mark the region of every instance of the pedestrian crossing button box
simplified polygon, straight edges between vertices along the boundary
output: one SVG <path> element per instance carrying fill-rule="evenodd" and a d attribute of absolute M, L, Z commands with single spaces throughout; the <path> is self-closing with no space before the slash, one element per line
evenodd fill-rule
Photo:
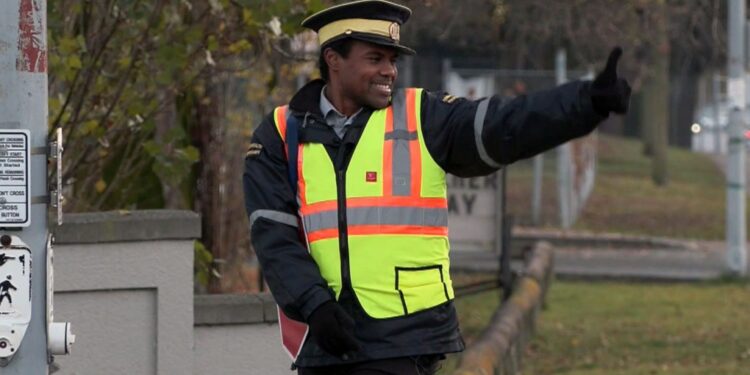
<path fill-rule="evenodd" d="M 0 250 L 0 358 L 10 358 L 17 352 L 31 319 L 31 250 L 19 237 L 3 235 Z"/>

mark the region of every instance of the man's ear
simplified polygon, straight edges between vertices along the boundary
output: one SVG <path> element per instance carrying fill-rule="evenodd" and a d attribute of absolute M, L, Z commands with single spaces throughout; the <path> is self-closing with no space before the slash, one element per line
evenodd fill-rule
<path fill-rule="evenodd" d="M 323 53 L 324 58 L 329 68 L 329 71 L 336 71 L 340 70 L 341 56 L 337 52 L 330 48 L 326 48 Z"/>

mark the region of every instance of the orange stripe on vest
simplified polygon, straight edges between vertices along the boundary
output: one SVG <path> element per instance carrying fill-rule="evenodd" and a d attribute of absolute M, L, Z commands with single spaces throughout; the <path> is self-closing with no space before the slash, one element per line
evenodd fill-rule
<path fill-rule="evenodd" d="M 411 196 L 417 198 L 421 196 L 421 180 L 422 176 L 421 165 L 421 150 L 418 137 L 416 139 L 409 141 L 411 164 Z M 409 133 L 417 133 L 417 119 L 415 89 L 408 89 L 406 92 L 406 103 L 407 125 L 407 129 Z"/>

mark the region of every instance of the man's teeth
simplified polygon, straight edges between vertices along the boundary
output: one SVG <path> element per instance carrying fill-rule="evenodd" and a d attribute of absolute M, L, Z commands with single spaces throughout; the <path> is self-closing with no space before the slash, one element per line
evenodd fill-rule
<path fill-rule="evenodd" d="M 390 93 L 391 92 L 391 88 L 390 85 L 384 84 L 376 84 L 374 85 L 380 89 L 381 89 Z"/>

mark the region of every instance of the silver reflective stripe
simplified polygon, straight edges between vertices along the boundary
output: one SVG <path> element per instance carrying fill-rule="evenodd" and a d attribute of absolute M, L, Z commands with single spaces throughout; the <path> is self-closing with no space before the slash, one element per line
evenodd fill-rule
<path fill-rule="evenodd" d="M 406 120 L 406 93 L 404 89 L 398 89 L 392 99 L 393 115 L 393 131 L 408 130 Z"/>
<path fill-rule="evenodd" d="M 338 228 L 337 214 L 337 210 L 331 210 L 309 215 L 304 215 L 303 219 L 305 230 L 309 232 L 314 231 L 326 229 L 333 229 Z"/>
<path fill-rule="evenodd" d="M 475 141 L 477 150 L 481 159 L 488 165 L 495 168 L 500 168 L 502 165 L 493 160 L 487 153 L 482 140 L 482 134 L 484 122 L 485 119 L 490 98 L 484 98 L 479 104 L 475 115 L 474 122 Z"/>
<path fill-rule="evenodd" d="M 359 207 L 347 210 L 347 222 L 351 225 L 367 225 L 369 224 L 396 225 L 435 226 L 447 226 L 447 210 L 438 208 L 398 207 Z"/>
<path fill-rule="evenodd" d="M 400 207 L 358 207 L 347 209 L 347 225 L 405 225 L 439 227 L 444 227 L 448 225 L 448 215 L 446 209 L 438 208 Z M 315 231 L 338 228 L 338 224 L 335 210 L 330 210 L 310 215 L 306 215 L 304 219 L 306 231 L 310 232 Z"/>
<path fill-rule="evenodd" d="M 411 161 L 408 137 L 394 137 L 392 143 L 393 147 L 392 154 L 392 196 L 409 196 L 411 193 Z M 408 136 L 405 90 L 401 89 L 395 93 L 392 101 L 393 111 L 393 125 L 394 135 L 406 133 Z"/>
<path fill-rule="evenodd" d="M 249 225 L 251 229 L 255 221 L 259 218 L 263 218 L 283 224 L 290 225 L 288 226 L 298 227 L 298 221 L 296 216 L 294 215 L 283 212 L 271 210 L 257 210 L 252 213 L 249 218 Z"/>

